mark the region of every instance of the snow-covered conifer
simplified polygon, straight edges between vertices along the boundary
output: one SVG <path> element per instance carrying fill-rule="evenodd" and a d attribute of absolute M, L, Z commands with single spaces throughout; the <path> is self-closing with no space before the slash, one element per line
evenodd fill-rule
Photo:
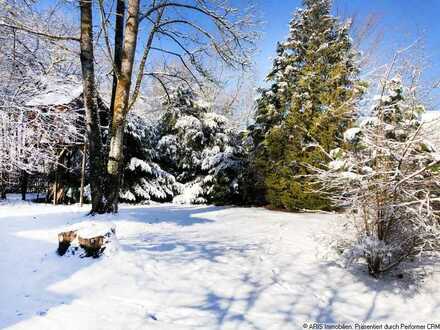
<path fill-rule="evenodd" d="M 166 105 L 167 109 L 160 121 L 158 129 L 161 137 L 158 143 L 158 151 L 162 168 L 175 176 L 180 185 L 180 195 L 175 197 L 175 202 L 188 203 L 202 203 L 206 202 L 223 203 L 232 202 L 238 193 L 238 179 L 242 165 L 240 141 L 228 120 L 223 116 L 209 111 L 209 105 L 198 97 L 194 92 L 187 89 L 177 88 Z"/>
<path fill-rule="evenodd" d="M 319 194 L 315 194 L 305 164 L 311 164 L 318 166 L 325 164 L 328 152 L 342 143 L 342 131 L 350 126 L 354 107 L 363 89 L 363 84 L 358 78 L 357 54 L 353 49 L 349 34 L 350 23 L 341 24 L 330 14 L 331 0 L 305 0 L 303 9 L 298 10 L 290 24 L 289 36 L 285 41 L 278 44 L 277 56 L 274 60 L 273 67 L 267 78 L 273 84 L 267 89 L 262 91 L 256 116 L 256 124 L 250 129 L 250 135 L 254 140 L 254 159 L 252 163 L 263 182 L 267 202 L 274 207 L 293 210 L 310 209 L 325 209 L 330 207 L 328 201 Z"/>
<path fill-rule="evenodd" d="M 158 201 L 171 201 L 173 197 L 178 191 L 178 186 L 175 177 L 171 174 L 161 169 L 160 165 L 155 162 L 159 157 L 155 148 L 158 142 L 157 131 L 156 127 L 152 124 L 148 123 L 135 113 L 131 113 L 128 117 L 124 147 L 125 160 L 124 177 L 120 193 L 120 198 L 124 201 L 133 203 L 146 202 L 151 200 Z"/>

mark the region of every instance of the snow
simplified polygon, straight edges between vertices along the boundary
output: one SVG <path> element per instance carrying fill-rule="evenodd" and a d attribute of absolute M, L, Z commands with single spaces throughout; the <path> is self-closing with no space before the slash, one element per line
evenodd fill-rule
<path fill-rule="evenodd" d="M 347 167 L 347 162 L 345 160 L 341 160 L 337 159 L 337 160 L 330 161 L 328 165 L 329 169 L 336 171 L 338 171 Z"/>
<path fill-rule="evenodd" d="M 34 97 L 25 104 L 28 106 L 45 106 L 52 105 L 50 106 L 59 105 L 64 105 L 69 103 L 80 96 L 82 94 L 83 88 L 81 84 L 54 84 L 47 88 L 45 92 Z"/>
<path fill-rule="evenodd" d="M 440 150 L 440 111 L 427 111 L 422 114 L 422 120 L 423 124 L 422 129 L 422 134 L 425 138 L 433 143 L 437 150 Z"/>
<path fill-rule="evenodd" d="M 82 223 L 78 226 L 73 226 L 69 227 L 69 230 L 77 230 L 77 235 L 85 239 L 99 236 L 103 236 L 115 230 L 115 225 L 110 222 L 102 222 L 88 221 Z"/>
<path fill-rule="evenodd" d="M 120 247 L 115 230 L 115 225 L 109 221 L 85 221 L 78 224 L 70 225 L 64 228 L 60 228 L 60 232 L 67 232 L 74 231 L 76 235 L 70 246 L 64 255 L 68 257 L 76 256 L 77 257 L 82 257 L 86 256 L 86 252 L 83 250 L 79 250 L 80 246 L 79 238 L 88 239 L 97 237 L 102 236 L 104 237 L 104 243 L 105 247 L 103 251 L 104 255 L 111 256 L 115 254 L 119 251 Z"/>
<path fill-rule="evenodd" d="M 134 157 L 130 159 L 130 162 L 128 166 L 126 167 L 132 171 L 133 171 L 137 168 L 140 168 L 143 172 L 148 173 L 152 173 L 152 171 L 151 166 L 145 161 Z"/>
<path fill-rule="evenodd" d="M 201 130 L 202 126 L 200 120 L 193 116 L 183 116 L 179 118 L 176 123 L 175 126 L 178 130 L 180 128 L 182 129 L 186 129 Z"/>
<path fill-rule="evenodd" d="M 181 193 L 173 198 L 173 203 L 182 204 L 187 204 L 198 203 L 198 204 L 206 202 L 206 201 L 203 197 L 199 197 L 203 194 L 202 180 L 198 177 L 197 179 L 181 185 L 180 189 Z M 210 177 L 212 176 L 207 176 Z"/>
<path fill-rule="evenodd" d="M 353 141 L 358 138 L 359 134 L 361 133 L 361 129 L 357 127 L 356 127 L 348 129 L 344 133 L 344 139 L 349 142 Z"/>
<path fill-rule="evenodd" d="M 216 129 L 221 125 L 228 125 L 228 120 L 223 116 L 215 113 L 209 112 L 203 116 L 203 124 L 207 127 L 211 129 Z"/>
<path fill-rule="evenodd" d="M 379 321 L 390 320 L 424 322 L 437 320 L 440 311 L 439 276 L 438 269 L 431 269 L 433 274 L 417 285 L 395 278 L 374 280 L 359 269 L 347 270 L 334 261 L 321 259 L 318 255 L 324 249 L 321 240 L 314 233 L 327 230 L 340 220 L 337 215 L 283 213 L 257 208 L 246 208 L 158 204 L 146 206 L 122 206 L 119 215 L 86 216 L 87 209 L 76 206 L 57 206 L 11 201 L 0 205 L 0 328 L 15 329 L 227 329 L 299 329 L 305 321 L 328 322 Z M 117 253 L 97 259 L 87 258 L 60 257 L 55 254 L 57 246 L 57 233 L 69 226 L 82 226 L 91 221 L 104 225 L 114 224 L 121 248 Z"/>
<path fill-rule="evenodd" d="M 426 111 L 426 112 L 422 114 L 422 121 L 425 123 L 431 123 L 429 122 L 440 120 L 440 111 Z"/>

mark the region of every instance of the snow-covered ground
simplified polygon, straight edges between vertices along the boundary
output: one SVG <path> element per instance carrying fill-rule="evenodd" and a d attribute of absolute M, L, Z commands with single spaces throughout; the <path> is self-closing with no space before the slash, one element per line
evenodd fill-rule
<path fill-rule="evenodd" d="M 399 321 L 437 321 L 440 314 L 439 274 L 435 272 L 419 285 L 409 285 L 405 279 L 378 281 L 370 278 L 360 271 L 347 270 L 334 263 L 317 258 L 323 246 L 314 234 L 327 229 L 337 218 L 333 215 L 280 213 L 257 208 L 230 208 L 226 207 L 161 205 L 143 206 L 123 206 L 118 216 L 97 216 L 93 221 L 110 221 L 114 223 L 121 247 L 115 254 L 98 259 L 56 256 L 57 233 L 67 226 L 89 220 L 85 210 L 75 206 L 50 206 L 11 201 L 0 205 L 0 328 L 23 329 L 234 329 L 299 329 L 305 321 L 325 322 L 390 320 Z"/>

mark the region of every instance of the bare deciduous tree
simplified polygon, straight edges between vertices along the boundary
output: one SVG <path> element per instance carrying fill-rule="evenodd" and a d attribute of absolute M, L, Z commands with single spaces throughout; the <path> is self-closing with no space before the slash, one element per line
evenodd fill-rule
<path fill-rule="evenodd" d="M 363 119 L 359 125 L 346 131 L 344 137 L 348 146 L 347 150 L 338 149 L 331 152 L 329 157 L 334 159 L 329 163 L 328 170 L 315 170 L 319 173 L 317 177 L 323 188 L 337 205 L 347 208 L 353 220 L 348 223 L 353 227 L 353 236 L 345 235 L 336 243 L 342 248 L 349 264 L 361 258 L 367 263 L 370 274 L 377 277 L 412 256 L 420 256 L 439 251 L 440 217 L 438 207 L 440 200 L 438 196 L 440 187 L 438 183 L 440 158 L 438 152 L 423 134 L 423 124 L 420 120 L 420 115 L 425 109 L 416 97 L 417 85 L 417 77 L 412 77 L 410 87 L 405 87 L 400 76 L 390 79 L 394 62 L 380 82 L 381 87 L 378 97 L 374 98 L 373 108 L 369 117 Z"/>
<path fill-rule="evenodd" d="M 37 15 L 29 8 L 18 1 L 13 3 L 14 7 L 7 2 L 0 5 L 0 38 L 2 45 L 0 50 L 0 177 L 2 194 L 5 194 L 5 185 L 12 180 L 16 182 L 20 180 L 24 187 L 28 173 L 44 172 L 48 166 L 57 162 L 58 149 L 65 143 L 83 142 L 82 137 L 82 128 L 77 125 L 80 119 L 79 113 L 59 110 L 54 108 L 42 108 L 35 102 L 35 97 L 55 86 L 55 82 L 74 77 L 78 72 L 77 54 L 67 49 L 71 41 L 70 37 L 59 37 L 63 35 L 68 36 L 71 32 L 75 32 L 74 28 L 51 11 L 45 12 Z M 48 27 L 60 33 L 54 38 L 41 37 L 50 34 Z"/>
<path fill-rule="evenodd" d="M 256 34 L 250 29 L 253 21 L 250 15 L 240 14 L 238 10 L 230 6 L 226 2 L 208 1 L 153 1 L 144 9 L 139 8 L 139 1 L 128 1 L 128 12 L 124 35 L 124 46 L 122 52 L 121 69 L 118 76 L 114 100 L 111 126 L 110 131 L 110 144 L 107 171 L 109 179 L 108 211 L 117 212 L 119 189 L 123 156 L 123 150 L 122 145 L 126 116 L 137 100 L 144 76 L 148 75 L 158 80 L 165 90 L 167 86 L 166 79 L 170 74 L 166 69 L 161 72 L 148 72 L 146 66 L 151 57 L 151 53 L 167 58 L 177 59 L 190 75 L 194 83 L 200 85 L 201 78 L 213 80 L 205 64 L 206 57 L 216 57 L 228 66 L 242 68 L 250 64 L 249 56 Z M 135 63 L 136 48 L 139 26 L 148 28 L 149 32 L 144 38 L 145 42 L 137 70 L 132 70 Z M 101 13 L 105 12 L 101 3 Z M 110 43 L 107 36 L 106 44 Z M 134 87 L 130 88 L 133 80 Z"/>
<path fill-rule="evenodd" d="M 140 0 L 116 1 L 114 41 L 110 41 L 114 1 L 97 0 L 101 17 L 101 24 L 94 40 L 93 29 L 94 24 L 92 7 L 93 1 L 80 0 L 81 22 L 81 34 L 64 34 L 47 27 L 31 25 L 25 15 L 16 15 L 17 9 L 15 5 L 8 5 L 6 12 L 1 15 L 0 26 L 22 31 L 39 37 L 62 48 L 67 48 L 64 43 L 79 42 L 81 62 L 84 84 L 84 96 L 86 107 L 86 116 L 90 153 L 92 179 L 92 212 L 117 212 L 123 153 L 122 144 L 127 113 L 135 104 L 140 94 L 142 82 L 146 76 L 156 79 L 166 91 L 169 79 L 173 74 L 175 79 L 187 80 L 178 72 L 167 72 L 168 63 L 178 61 L 192 80 L 187 82 L 191 88 L 200 88 L 204 80 L 215 81 L 215 77 L 207 66 L 207 58 L 220 60 L 224 65 L 241 70 L 250 64 L 250 55 L 257 35 L 254 31 L 254 17 L 251 11 L 241 11 L 230 5 L 228 1 L 206 0 L 152 0 L 140 6 Z M 96 75 L 93 65 L 96 60 L 93 48 L 94 44 L 103 45 L 113 70 L 113 88 L 112 92 L 108 150 L 103 146 L 96 106 Z M 151 64 L 158 60 L 164 61 L 164 70 L 151 72 Z M 97 174 L 103 171 L 102 163 L 106 161 L 106 189 L 102 180 L 102 175 L 98 179 Z M 143 50 L 139 51 L 137 45 L 138 39 L 142 40 Z"/>

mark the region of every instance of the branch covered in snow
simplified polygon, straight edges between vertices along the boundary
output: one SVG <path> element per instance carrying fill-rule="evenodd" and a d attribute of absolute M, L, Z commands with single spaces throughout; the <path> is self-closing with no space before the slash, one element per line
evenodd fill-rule
<path fill-rule="evenodd" d="M 408 257 L 428 253 L 436 253 L 440 251 L 439 237 L 440 233 L 439 173 L 440 155 L 438 150 L 424 137 L 420 117 L 423 107 L 402 84 L 400 77 L 384 80 L 383 92 L 377 99 L 370 117 L 363 119 L 359 126 L 346 131 L 344 137 L 348 146 L 346 150 L 333 150 L 331 154 L 334 160 L 329 163 L 327 170 L 314 169 L 318 172 L 317 177 L 335 203 L 346 208 L 353 217 L 352 225 L 358 229 L 351 245 L 344 253 L 349 263 L 363 258 L 367 263 L 371 274 L 375 276 L 392 268 Z"/>

